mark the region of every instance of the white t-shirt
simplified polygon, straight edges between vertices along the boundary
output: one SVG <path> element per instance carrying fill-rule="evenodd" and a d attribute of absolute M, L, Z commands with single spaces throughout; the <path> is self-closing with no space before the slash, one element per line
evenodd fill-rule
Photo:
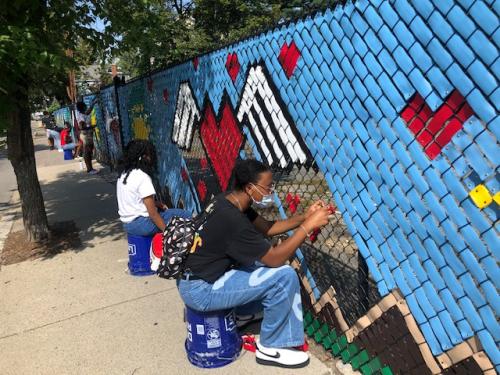
<path fill-rule="evenodd" d="M 125 223 L 129 223 L 139 216 L 149 217 L 146 206 L 143 202 L 143 198 L 153 195 L 156 193 L 150 176 L 139 169 L 133 169 L 128 176 L 126 184 L 122 184 L 126 175 L 124 172 L 117 181 L 117 196 L 120 220 Z"/>

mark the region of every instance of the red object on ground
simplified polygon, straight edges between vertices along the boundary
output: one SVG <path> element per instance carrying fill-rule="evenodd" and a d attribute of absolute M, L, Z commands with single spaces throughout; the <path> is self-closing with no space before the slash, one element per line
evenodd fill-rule
<path fill-rule="evenodd" d="M 245 334 L 247 335 L 242 335 L 243 346 L 243 350 L 244 349 L 250 352 L 255 353 L 256 351 L 256 343 L 255 336 L 251 334 Z M 302 351 L 307 352 L 309 348 L 309 346 L 306 340 L 305 340 L 303 345 L 295 347 L 294 348 L 294 349 Z"/>
<path fill-rule="evenodd" d="M 296 347 L 295 348 L 295 349 L 300 350 L 306 352 L 308 351 L 309 347 L 308 343 L 306 342 L 308 341 L 304 341 L 304 344 L 300 346 Z"/>
<path fill-rule="evenodd" d="M 243 344 L 243 349 L 255 353 L 256 351 L 256 341 L 254 335 L 248 334 L 250 335 L 244 335 L 242 336 Z"/>

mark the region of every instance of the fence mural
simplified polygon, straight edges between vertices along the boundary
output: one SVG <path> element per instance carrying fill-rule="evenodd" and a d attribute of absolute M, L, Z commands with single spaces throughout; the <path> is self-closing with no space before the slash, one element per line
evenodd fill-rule
<path fill-rule="evenodd" d="M 281 218 L 304 209 L 317 198 L 333 201 L 337 208 L 335 222 L 318 233 L 314 233 L 293 261 L 302 280 L 305 331 L 316 341 L 363 373 L 464 374 L 494 373 L 500 369 L 499 285 L 500 281 L 498 220 L 500 199 L 498 170 L 500 122 L 498 111 L 500 100 L 499 78 L 500 2 L 488 0 L 359 0 L 277 28 L 159 72 L 136 79 L 118 88 L 119 109 L 124 144 L 135 137 L 152 139 L 159 151 L 160 180 L 173 204 L 197 211 L 214 195 L 230 187 L 232 170 L 237 158 L 255 157 L 271 165 L 277 177 L 276 201 L 278 209 L 264 214 Z"/>
<path fill-rule="evenodd" d="M 115 86 L 108 86 L 100 90 L 98 94 L 86 95 L 82 99 L 89 107 L 97 95 L 97 100 L 90 115 L 90 121 L 91 125 L 94 129 L 94 141 L 96 149 L 96 156 L 97 160 L 114 168 L 116 167 L 122 153 L 122 146 L 116 95 Z M 78 140 L 79 129 L 76 125 L 75 110 L 71 105 L 57 110 L 53 112 L 58 127 L 63 128 L 65 120 L 71 124 L 73 138 Z"/>
<path fill-rule="evenodd" d="M 68 122 L 71 124 L 72 120 L 72 116 L 70 107 L 63 107 L 53 112 L 53 114 L 56 124 L 59 128 L 63 128 L 64 126 L 64 122 Z"/>

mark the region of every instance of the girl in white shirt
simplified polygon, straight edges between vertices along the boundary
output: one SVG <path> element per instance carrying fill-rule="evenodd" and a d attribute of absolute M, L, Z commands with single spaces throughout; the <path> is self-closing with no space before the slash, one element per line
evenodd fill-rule
<path fill-rule="evenodd" d="M 157 159 L 155 147 L 150 141 L 142 140 L 132 140 L 125 148 L 122 163 L 122 171 L 117 183 L 117 196 L 120 219 L 123 223 L 126 232 L 133 235 L 142 236 L 151 236 L 158 232 L 163 231 L 170 220 L 174 216 L 191 217 L 190 213 L 184 210 L 178 209 L 169 209 L 163 204 L 155 200 L 156 191 L 152 180 L 157 164 Z"/>

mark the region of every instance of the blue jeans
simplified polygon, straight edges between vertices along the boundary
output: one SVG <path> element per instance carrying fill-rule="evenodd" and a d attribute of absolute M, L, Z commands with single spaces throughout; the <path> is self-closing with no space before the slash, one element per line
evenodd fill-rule
<path fill-rule="evenodd" d="M 249 306 L 256 303 L 261 302 L 264 310 L 264 316 L 261 327 L 260 342 L 265 346 L 275 348 L 284 348 L 304 345 L 304 332 L 300 288 L 298 277 L 292 267 L 285 265 L 277 268 L 261 267 L 255 267 L 243 269 L 233 269 L 228 271 L 213 284 L 200 280 L 180 280 L 178 287 L 181 297 L 187 306 L 198 311 L 213 311 L 233 308 L 245 305 Z"/>
<path fill-rule="evenodd" d="M 131 222 L 124 224 L 124 228 L 126 232 L 132 235 L 141 236 L 152 236 L 157 233 L 161 232 L 154 222 L 148 217 L 139 216 Z M 163 219 L 167 226 L 172 217 L 177 216 L 188 218 L 192 216 L 190 212 L 180 209 L 176 209 L 172 208 L 160 212 L 160 215 Z"/>

